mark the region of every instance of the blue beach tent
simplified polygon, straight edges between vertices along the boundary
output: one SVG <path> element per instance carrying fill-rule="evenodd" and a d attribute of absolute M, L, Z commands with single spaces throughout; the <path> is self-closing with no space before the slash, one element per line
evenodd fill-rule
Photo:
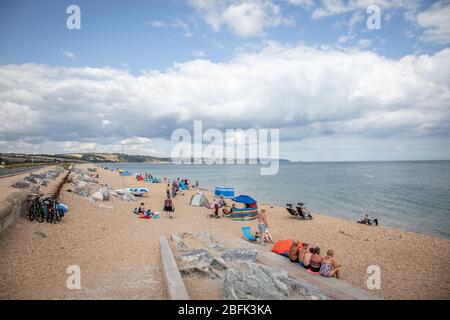
<path fill-rule="evenodd" d="M 256 200 L 249 196 L 245 195 L 239 195 L 239 196 L 232 198 L 232 201 L 239 203 L 250 204 L 255 204 L 256 202 Z"/>

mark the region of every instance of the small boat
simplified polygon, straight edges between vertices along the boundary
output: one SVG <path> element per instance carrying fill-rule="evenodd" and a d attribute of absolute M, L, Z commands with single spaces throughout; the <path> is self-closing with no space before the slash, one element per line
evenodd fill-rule
<path fill-rule="evenodd" d="M 119 189 L 115 191 L 119 194 L 119 195 L 127 193 L 130 193 L 134 195 L 135 196 L 142 197 L 148 194 L 149 191 L 148 188 L 144 188 L 140 187 L 138 188 L 131 188 Z"/>

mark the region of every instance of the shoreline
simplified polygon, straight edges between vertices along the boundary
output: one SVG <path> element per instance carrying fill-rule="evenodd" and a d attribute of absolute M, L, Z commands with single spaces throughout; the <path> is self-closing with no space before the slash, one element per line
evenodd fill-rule
<path fill-rule="evenodd" d="M 242 238 L 240 227 L 247 225 L 256 231 L 257 221 L 237 222 L 227 218 L 207 219 L 208 209 L 189 205 L 190 196 L 198 190 L 189 190 L 176 197 L 174 220 L 163 215 L 160 220 L 142 220 L 131 213 L 143 201 L 147 207 L 160 212 L 165 193 L 165 183 L 154 184 L 137 181 L 131 176 L 125 178 L 128 186 L 144 186 L 150 189 L 149 197 L 127 202 L 113 198 L 105 202 L 94 202 L 67 191 L 74 186 L 68 183 L 63 189 L 61 201 L 69 206 L 69 211 L 63 222 L 57 225 L 33 223 L 24 218 L 6 230 L 0 237 L 0 279 L 0 299 L 166 299 L 159 250 L 159 237 L 186 232 L 206 232 L 231 239 Z M 293 220 L 284 208 L 261 203 L 259 207 L 268 210 L 268 220 L 274 240 L 299 239 L 321 248 L 324 254 L 328 249 L 335 249 L 337 259 L 342 265 L 341 280 L 386 299 L 450 299 L 450 280 L 447 275 L 450 270 L 450 241 L 427 235 L 382 226 L 376 227 L 362 225 L 339 218 L 318 214 L 310 221 Z M 83 290 L 71 291 L 65 287 L 67 265 L 79 264 L 83 274 Z M 382 288 L 374 291 L 366 289 L 367 269 L 371 265 L 379 265 L 382 271 Z M 121 188 L 122 179 L 117 172 L 98 168 L 100 184 L 109 184 L 113 189 Z M 210 201 L 213 193 L 202 190 Z M 434 261 L 424 270 L 424 261 Z M 75 165 L 85 169 L 93 164 Z M 51 250 L 41 250 L 47 246 L 51 246 Z M 206 296 L 200 292 L 199 297 Z"/>
<path fill-rule="evenodd" d="M 385 224 L 386 219 L 383 219 L 375 214 L 371 214 L 377 218 L 381 224 L 377 227 L 385 227 L 421 235 L 425 235 L 445 240 L 450 240 L 450 233 L 440 230 L 433 229 L 428 231 L 418 230 L 413 226 L 410 227 L 401 225 L 397 222 Z M 357 219 L 363 218 L 363 214 L 364 210 L 361 210 L 361 215 L 353 217 L 354 218 L 347 216 L 341 212 L 333 213 L 327 213 L 326 209 L 316 211 L 310 208 L 312 214 L 336 218 L 351 222 L 356 223 Z M 273 202 L 263 200 L 257 202 L 260 204 L 265 204 L 269 206 L 284 207 L 283 201 L 278 201 L 274 200 Z M 377 162 L 449 162 L 450 160 L 427 160 L 423 161 L 365 161 L 366 163 Z M 95 165 L 101 168 L 109 166 L 107 163 L 97 163 Z M 125 165 L 139 166 L 144 164 L 142 163 L 122 163 Z M 204 187 L 200 187 L 199 189 L 206 192 L 213 192 L 215 191 Z M 136 173 L 144 173 L 143 169 L 136 170 L 139 172 L 131 172 L 132 169 L 128 169 L 133 176 Z M 358 163 L 363 161 L 343 161 L 343 163 Z M 177 168 L 177 164 L 169 163 L 164 163 L 164 165 L 172 165 Z M 319 163 L 326 163 L 324 162 L 309 162 L 310 164 Z M 171 175 L 167 172 L 163 175 L 168 177 Z M 188 177 L 194 181 L 198 179 L 193 177 Z M 235 188 L 239 189 L 239 185 L 234 185 Z M 108 167 L 111 169 L 115 169 L 116 168 Z M 326 203 L 323 207 L 327 207 Z M 205 164 L 197 164 L 200 165 L 207 165 Z M 212 186 L 215 184 L 209 184 Z M 285 203 L 291 203 L 290 201 Z M 205 180 L 200 181 L 204 182 Z"/>

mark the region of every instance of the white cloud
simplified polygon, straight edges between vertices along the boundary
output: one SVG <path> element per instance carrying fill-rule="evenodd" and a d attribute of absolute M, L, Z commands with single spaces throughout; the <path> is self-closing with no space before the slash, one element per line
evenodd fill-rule
<path fill-rule="evenodd" d="M 417 23 L 420 27 L 426 29 L 421 37 L 422 41 L 431 42 L 442 44 L 450 44 L 450 1 L 438 1 L 433 4 L 430 8 L 423 12 L 417 15 Z"/>
<path fill-rule="evenodd" d="M 62 55 L 63 55 L 68 58 L 72 60 L 78 60 L 77 56 L 72 52 L 68 51 L 62 51 Z"/>
<path fill-rule="evenodd" d="M 256 53 L 242 52 L 228 62 L 216 63 L 203 59 L 177 64 L 165 72 L 148 71 L 135 76 L 124 70 L 105 68 L 66 68 L 32 64 L 0 66 L 0 141 L 8 141 L 8 145 L 23 143 L 38 145 L 49 143 L 62 145 L 67 141 L 76 142 L 79 149 L 98 151 L 127 139 L 136 139 L 127 142 L 134 145 L 149 144 L 145 147 L 132 147 L 141 150 L 157 149 L 146 139 L 168 138 L 174 129 L 191 126 L 194 120 L 201 119 L 206 127 L 215 127 L 219 129 L 261 127 L 281 128 L 281 138 L 287 141 L 338 135 L 390 138 L 449 137 L 450 133 L 450 48 L 431 55 L 409 55 L 399 59 L 388 59 L 375 53 L 354 49 L 318 48 L 301 45 L 291 46 L 270 43 Z M 106 119 L 108 125 L 98 125 Z"/>
<path fill-rule="evenodd" d="M 154 28 L 159 28 L 157 29 L 164 28 L 171 28 L 178 29 L 182 31 L 184 36 L 187 37 L 191 37 L 193 34 L 189 25 L 189 24 L 184 21 L 180 19 L 174 19 L 174 20 L 170 22 L 166 22 L 158 20 L 154 20 L 147 23 L 150 25 Z"/>
<path fill-rule="evenodd" d="M 201 0 L 189 0 L 188 3 L 199 11 L 202 15 L 206 23 L 210 25 L 215 31 L 219 31 L 223 25 L 227 26 L 233 33 L 241 37 L 259 37 L 264 36 L 265 29 L 275 27 L 282 25 L 292 25 L 294 21 L 283 16 L 280 7 L 271 0 L 213 0 L 209 1 Z"/>
<path fill-rule="evenodd" d="M 204 51 L 200 50 L 194 50 L 193 52 L 192 50 L 192 55 L 196 58 L 202 58 L 206 56 L 206 53 Z"/>

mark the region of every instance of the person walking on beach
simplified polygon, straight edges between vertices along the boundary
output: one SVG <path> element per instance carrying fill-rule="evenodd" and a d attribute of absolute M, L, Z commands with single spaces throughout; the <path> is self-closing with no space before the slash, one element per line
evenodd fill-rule
<path fill-rule="evenodd" d="M 268 242 L 273 244 L 274 242 L 268 231 L 269 226 L 267 222 L 267 217 L 265 209 L 261 209 L 258 213 L 258 228 L 261 234 L 260 240 L 260 244 L 263 244 L 264 240 L 267 240 Z"/>
<path fill-rule="evenodd" d="M 320 274 L 325 277 L 333 277 L 333 276 L 339 279 L 339 270 L 340 266 L 337 262 L 334 257 L 334 251 L 332 250 L 328 250 L 327 252 L 327 256 L 323 257 L 323 262 L 320 269 Z"/>

